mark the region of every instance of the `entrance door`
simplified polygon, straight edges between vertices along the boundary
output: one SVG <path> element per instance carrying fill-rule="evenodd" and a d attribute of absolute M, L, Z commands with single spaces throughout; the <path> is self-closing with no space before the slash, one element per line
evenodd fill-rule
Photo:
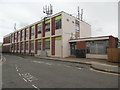
<path fill-rule="evenodd" d="M 70 43 L 71 52 L 71 56 L 75 56 L 76 54 L 76 43 Z"/>

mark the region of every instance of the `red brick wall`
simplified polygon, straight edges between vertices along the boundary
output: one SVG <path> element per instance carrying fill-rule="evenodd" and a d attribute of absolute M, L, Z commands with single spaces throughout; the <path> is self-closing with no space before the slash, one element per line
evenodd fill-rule
<path fill-rule="evenodd" d="M 29 27 L 29 39 L 31 39 L 31 27 Z"/>
<path fill-rule="evenodd" d="M 45 39 L 42 39 L 42 50 L 45 50 Z"/>
<path fill-rule="evenodd" d="M 22 29 L 20 32 L 20 41 L 22 41 Z"/>
<path fill-rule="evenodd" d="M 24 41 L 24 53 L 26 53 L 26 41 Z"/>
<path fill-rule="evenodd" d="M 109 48 L 116 48 L 116 40 L 113 36 L 109 36 Z"/>
<path fill-rule="evenodd" d="M 55 35 L 55 18 L 52 18 L 52 24 L 51 29 L 52 27 L 51 34 L 54 35 Z"/>
<path fill-rule="evenodd" d="M 24 31 L 24 40 L 26 40 L 26 28 Z"/>
<path fill-rule="evenodd" d="M 3 52 L 8 52 L 9 54 L 10 50 L 10 45 L 6 46 L 3 46 Z"/>
<path fill-rule="evenodd" d="M 45 37 L 45 25 L 43 21 L 42 26 L 42 37 Z"/>
<path fill-rule="evenodd" d="M 35 28 L 35 38 L 39 37 L 38 36 L 38 28 L 36 23 Z"/>
<path fill-rule="evenodd" d="M 37 54 L 38 44 L 37 39 L 35 42 L 35 54 Z"/>
<path fill-rule="evenodd" d="M 22 46 L 22 42 L 20 42 L 20 54 L 21 52 Z"/>
<path fill-rule="evenodd" d="M 55 55 L 55 37 L 52 37 L 52 44 L 51 42 L 52 46 L 51 44 L 52 48 L 51 46 L 52 50 L 51 51 L 52 55 Z"/>
<path fill-rule="evenodd" d="M 84 41 L 80 41 L 82 42 L 76 42 L 77 49 L 79 50 L 86 49 L 86 42 Z"/>
<path fill-rule="evenodd" d="M 31 41 L 29 44 L 29 55 L 31 52 Z"/>

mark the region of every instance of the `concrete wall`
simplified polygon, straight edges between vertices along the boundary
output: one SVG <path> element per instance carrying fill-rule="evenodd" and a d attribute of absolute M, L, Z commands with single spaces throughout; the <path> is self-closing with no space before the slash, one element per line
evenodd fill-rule
<path fill-rule="evenodd" d="M 63 28 L 62 37 L 62 43 L 63 47 L 62 45 L 63 49 L 63 57 L 67 57 L 70 56 L 70 45 L 68 41 L 70 40 L 71 34 L 71 33 L 75 33 L 75 19 L 67 14 L 63 13 L 62 14 L 62 30 Z M 69 21 L 67 21 L 68 18 Z M 72 23 L 73 20 L 74 23 Z"/>
<path fill-rule="evenodd" d="M 88 24 L 82 21 L 80 21 L 80 38 L 92 37 L 91 36 L 91 25 Z"/>
<path fill-rule="evenodd" d="M 75 34 L 75 30 L 76 26 L 75 28 L 75 22 L 76 18 L 67 14 L 63 13 L 62 16 L 62 24 L 63 34 L 62 32 L 63 38 L 63 57 L 67 57 L 70 56 L 70 45 L 68 41 L 69 41 L 71 37 L 71 33 Z M 80 38 L 90 37 L 91 35 L 91 26 L 88 24 L 84 22 L 79 20 L 80 22 Z M 68 18 L 69 21 L 67 21 Z"/>
<path fill-rule="evenodd" d="M 58 57 L 62 57 L 63 56 L 62 53 L 63 55 L 62 48 L 62 40 L 55 40 L 55 56 Z"/>
<path fill-rule="evenodd" d="M 103 59 L 108 59 L 107 55 L 94 54 L 86 54 L 86 58 L 90 58 Z"/>

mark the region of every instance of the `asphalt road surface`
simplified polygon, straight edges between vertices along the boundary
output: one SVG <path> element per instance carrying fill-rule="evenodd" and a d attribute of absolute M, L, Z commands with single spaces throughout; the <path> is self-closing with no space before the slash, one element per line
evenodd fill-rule
<path fill-rule="evenodd" d="M 118 76 L 105 73 L 98 72 L 91 70 L 89 66 L 82 64 L 78 64 L 66 62 L 57 61 L 41 59 L 32 57 L 25 57 L 25 58 L 13 55 L 4 55 L 4 56 L 6 59 L 7 60 L 3 62 L 2 69 L 2 76 L 3 82 L 2 84 L 3 88 L 35 88 L 39 90 L 39 88 L 118 88 Z"/>

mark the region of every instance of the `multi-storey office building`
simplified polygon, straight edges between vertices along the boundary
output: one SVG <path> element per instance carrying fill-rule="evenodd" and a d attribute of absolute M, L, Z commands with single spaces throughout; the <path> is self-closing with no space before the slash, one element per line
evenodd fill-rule
<path fill-rule="evenodd" d="M 83 21 L 81 21 L 73 16 L 62 11 L 62 12 L 56 14 L 52 16 L 46 18 L 45 20 L 43 19 L 37 22 L 25 27 L 10 34 L 5 36 L 3 40 L 3 52 L 10 52 L 17 53 L 30 54 L 46 56 L 61 57 L 66 57 L 70 56 L 70 46 L 69 41 L 71 37 L 71 35 L 76 33 L 76 37 L 84 38 L 86 37 L 90 37 L 91 35 L 91 26 L 87 23 Z"/>

